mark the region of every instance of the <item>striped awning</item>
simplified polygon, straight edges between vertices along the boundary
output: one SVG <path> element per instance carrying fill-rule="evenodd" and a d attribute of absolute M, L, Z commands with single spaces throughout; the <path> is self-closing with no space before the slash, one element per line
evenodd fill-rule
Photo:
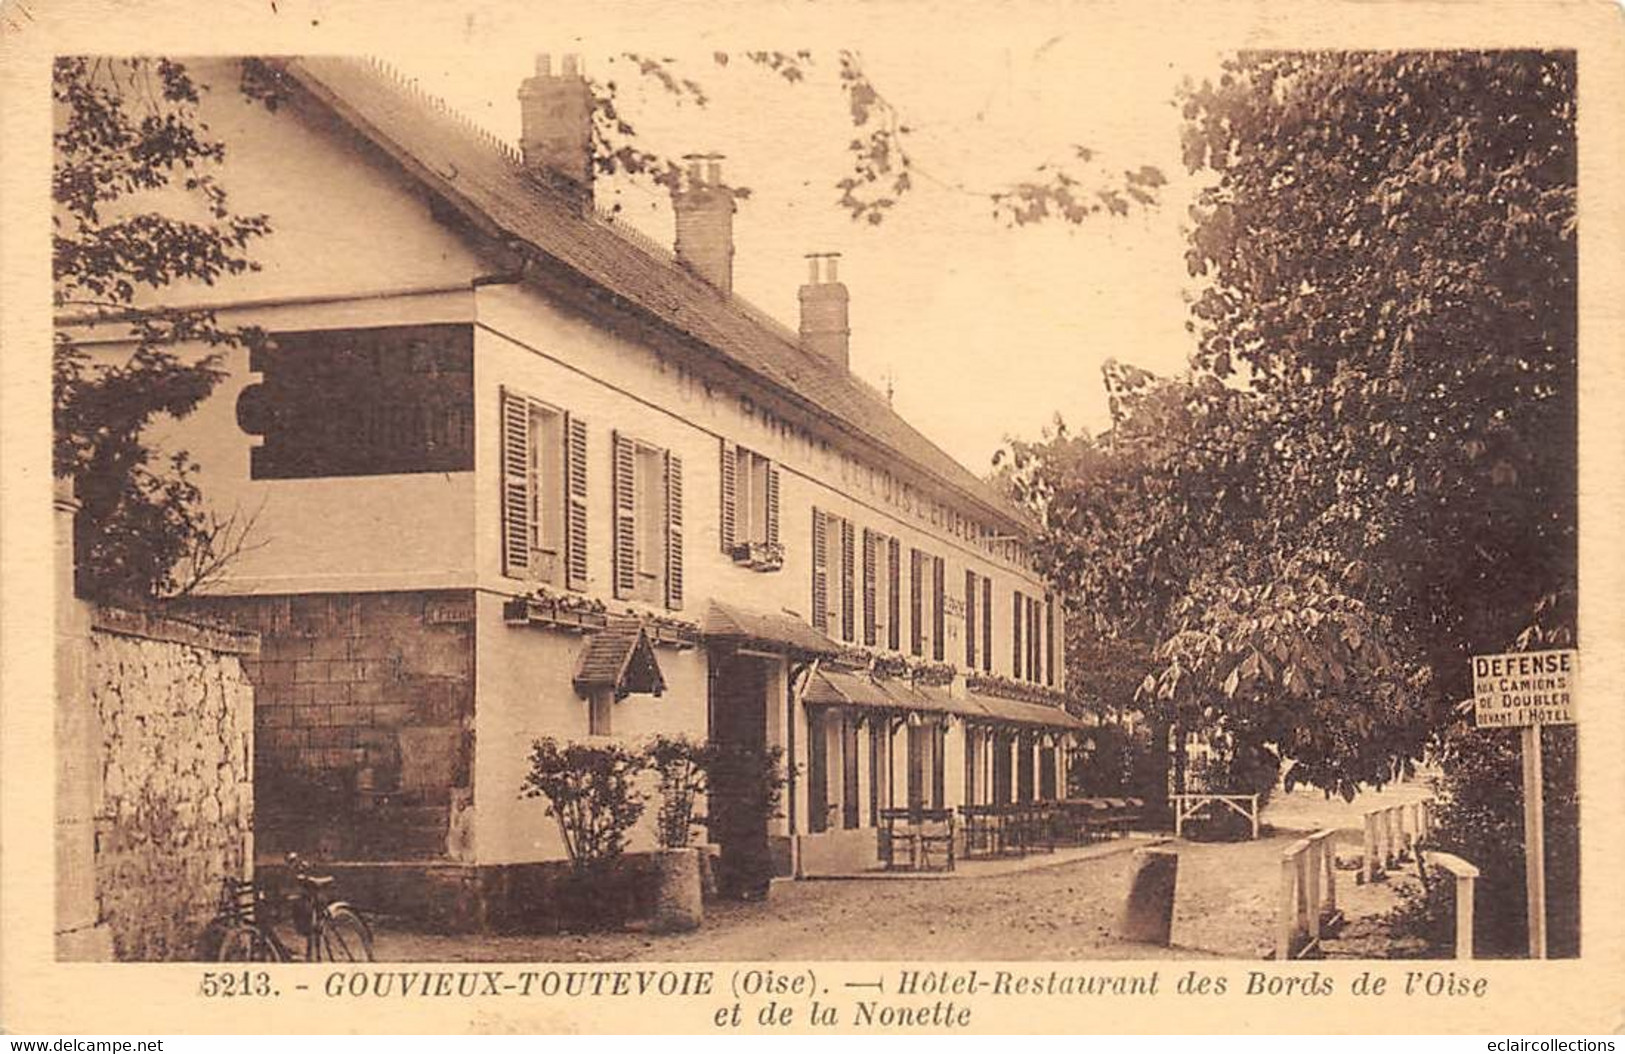
<path fill-rule="evenodd" d="M 811 706 L 839 706 L 881 710 L 948 714 L 976 722 L 1067 730 L 1083 729 L 1089 726 L 1061 708 L 973 693 L 957 698 L 948 688 L 918 686 L 901 679 L 872 677 L 868 672 L 821 668 L 810 682 L 803 697 L 804 704 Z"/>

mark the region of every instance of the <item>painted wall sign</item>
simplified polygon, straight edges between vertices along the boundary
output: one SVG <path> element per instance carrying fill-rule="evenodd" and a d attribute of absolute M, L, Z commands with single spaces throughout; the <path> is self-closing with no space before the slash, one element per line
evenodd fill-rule
<path fill-rule="evenodd" d="M 286 479 L 473 470 L 473 329 L 464 323 L 276 333 L 270 346 L 253 352 L 250 365 L 264 380 L 243 390 L 237 405 L 238 422 L 245 432 L 263 436 L 263 444 L 250 452 L 252 479 Z"/>
<path fill-rule="evenodd" d="M 1578 651 L 1573 649 L 1476 656 L 1472 659 L 1476 727 L 1481 728 L 1515 727 L 1575 723 L 1576 685 Z"/>

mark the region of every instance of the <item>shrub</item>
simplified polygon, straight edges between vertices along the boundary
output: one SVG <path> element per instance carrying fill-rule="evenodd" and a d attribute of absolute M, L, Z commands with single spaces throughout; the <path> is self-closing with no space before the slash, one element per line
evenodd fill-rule
<path fill-rule="evenodd" d="M 695 804 L 708 789 L 708 771 L 713 759 L 714 749 L 707 745 L 695 743 L 685 737 L 660 735 L 650 742 L 645 752 L 648 764 L 658 775 L 660 804 L 657 814 L 657 839 L 664 849 L 686 848 L 690 843 L 696 823 L 704 818 L 695 816 Z"/>
<path fill-rule="evenodd" d="M 626 835 L 641 817 L 646 802 L 635 781 L 648 763 L 642 754 L 632 752 L 617 744 L 591 745 L 572 743 L 562 746 L 550 736 L 533 743 L 530 770 L 523 783 L 522 798 L 545 798 L 549 815 L 556 817 L 572 868 L 577 871 L 599 870 L 613 865 L 625 851 Z"/>
<path fill-rule="evenodd" d="M 1479 956 L 1518 956 L 1527 953 L 1523 813 L 1519 733 L 1515 730 L 1480 730 L 1461 721 L 1445 735 L 1439 757 L 1444 773 L 1433 782 L 1436 795 L 1432 832 L 1426 847 L 1456 854 L 1481 870 L 1476 890 L 1475 941 Z M 1571 957 L 1579 954 L 1579 821 L 1576 788 L 1576 736 L 1573 727 L 1543 728 L 1543 774 L 1545 781 L 1545 812 L 1548 956 Z M 1436 880 L 1401 904 L 1389 921 L 1402 932 L 1448 949 L 1453 939 L 1452 883 Z"/>

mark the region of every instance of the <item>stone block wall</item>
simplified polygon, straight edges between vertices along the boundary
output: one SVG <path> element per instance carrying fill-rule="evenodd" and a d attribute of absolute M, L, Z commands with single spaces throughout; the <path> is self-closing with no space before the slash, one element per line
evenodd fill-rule
<path fill-rule="evenodd" d="M 223 878 L 244 878 L 251 869 L 253 815 L 253 693 L 242 666 L 258 645 L 251 635 L 155 614 L 103 608 L 91 611 L 85 649 L 83 696 L 60 701 L 59 706 L 88 706 L 95 717 L 88 734 L 99 739 L 99 766 L 92 764 L 93 876 L 99 924 L 109 931 L 116 959 L 145 961 L 193 958 L 207 921 L 214 915 Z"/>
<path fill-rule="evenodd" d="M 473 858 L 467 811 L 472 800 L 474 646 L 471 590 L 212 598 L 202 602 L 208 611 L 260 634 L 261 654 L 246 666 L 256 689 L 256 750 L 257 846 L 262 861 L 292 850 L 322 861 L 459 861 Z"/>

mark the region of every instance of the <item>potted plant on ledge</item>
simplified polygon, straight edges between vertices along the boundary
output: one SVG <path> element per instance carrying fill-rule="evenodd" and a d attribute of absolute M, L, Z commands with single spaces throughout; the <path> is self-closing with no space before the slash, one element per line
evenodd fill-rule
<path fill-rule="evenodd" d="M 656 828 L 660 850 L 656 853 L 657 889 L 655 912 L 650 928 L 655 932 L 682 932 L 698 928 L 703 921 L 703 861 L 701 852 L 690 845 L 697 820 L 694 807 L 706 790 L 710 748 L 681 736 L 660 735 L 651 741 L 645 752 L 648 765 L 657 773 L 660 797 Z"/>

